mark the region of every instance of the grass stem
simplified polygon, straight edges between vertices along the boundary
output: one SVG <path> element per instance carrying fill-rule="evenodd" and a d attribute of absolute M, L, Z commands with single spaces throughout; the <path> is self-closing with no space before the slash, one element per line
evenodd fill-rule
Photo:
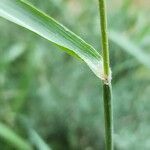
<path fill-rule="evenodd" d="M 105 144 L 106 150 L 113 150 L 113 119 L 112 115 L 113 117 L 112 104 L 112 96 L 111 85 L 109 85 L 103 84 L 103 92 L 104 106 L 104 110 L 105 126 Z"/>
<path fill-rule="evenodd" d="M 99 9 L 100 17 L 101 33 L 101 41 L 103 52 L 102 50 L 103 58 L 103 62 L 104 74 L 105 76 L 109 76 L 110 71 L 109 66 L 109 50 L 108 41 L 107 26 L 107 22 L 106 7 L 105 0 L 99 0 Z"/>
<path fill-rule="evenodd" d="M 101 35 L 101 39 L 103 59 L 103 66 L 104 78 L 106 81 L 104 79 L 103 85 L 103 93 L 104 109 L 105 127 L 105 144 L 106 150 L 113 150 L 113 121 L 112 100 L 111 82 L 112 81 L 109 81 L 111 74 L 110 70 L 109 51 L 108 37 L 107 30 L 107 20 L 106 7 L 105 0 L 99 0 L 99 9 L 100 17 Z"/>

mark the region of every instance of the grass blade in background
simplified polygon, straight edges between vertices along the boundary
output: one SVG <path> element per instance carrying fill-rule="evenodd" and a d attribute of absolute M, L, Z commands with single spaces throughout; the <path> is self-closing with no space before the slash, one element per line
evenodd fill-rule
<path fill-rule="evenodd" d="M 12 146 L 13 145 L 14 148 L 21 150 L 32 150 L 32 148 L 29 143 L 28 143 L 18 135 L 12 130 L 8 127 L 5 125 L 1 123 L 0 124 L 0 138 L 2 138 L 6 140 L 8 144 L 9 142 Z"/>
<path fill-rule="evenodd" d="M 132 42 L 125 36 L 120 33 L 114 31 L 110 31 L 109 34 L 109 39 L 117 45 L 123 49 L 121 50 L 123 50 L 135 57 L 137 60 L 149 68 L 150 68 L 150 55 L 147 54 L 143 52 L 143 50 L 141 49 Z"/>
<path fill-rule="evenodd" d="M 98 52 L 92 47 L 76 35 L 60 24 L 50 17 L 38 10 L 32 6 L 26 3 L 21 0 L 1 0 L 0 5 L 0 16 L 6 19 L 26 28 L 32 31 L 50 41 L 54 43 L 58 46 L 62 48 L 63 50 L 67 50 L 69 53 L 77 55 L 79 57 L 86 62 L 86 63 L 90 68 L 99 78 L 103 78 L 102 59 Z"/>
<path fill-rule="evenodd" d="M 22 55 L 25 51 L 25 45 L 21 43 L 17 43 L 9 47 L 7 51 L 4 51 L 6 52 L 2 55 L 1 56 L 1 60 L 0 61 L 6 64 L 9 64 L 16 60 L 16 59 Z"/>
<path fill-rule="evenodd" d="M 39 135 L 35 130 L 31 129 L 30 128 L 29 132 L 32 143 L 35 145 L 38 150 L 52 150 L 45 142 Z"/>

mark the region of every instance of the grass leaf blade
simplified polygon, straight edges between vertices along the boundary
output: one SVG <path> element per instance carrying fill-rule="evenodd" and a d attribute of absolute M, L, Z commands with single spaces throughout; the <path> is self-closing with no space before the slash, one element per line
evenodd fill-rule
<path fill-rule="evenodd" d="M 150 61 L 149 56 L 145 53 L 144 53 L 142 49 L 137 46 L 132 42 L 125 36 L 120 33 L 114 31 L 110 31 L 109 34 L 109 39 L 117 45 L 123 49 L 121 50 L 123 50 L 133 56 L 140 62 L 149 68 L 150 68 Z"/>
<path fill-rule="evenodd" d="M 45 142 L 40 136 L 34 129 L 30 129 L 30 137 L 32 141 L 32 142 L 36 147 L 38 150 L 53 150 L 48 146 L 47 142 L 46 144 Z"/>
<path fill-rule="evenodd" d="M 6 140 L 4 141 L 6 141 L 12 145 L 17 149 L 28 150 L 32 150 L 32 148 L 29 143 L 28 143 L 18 135 L 12 130 L 8 127 L 5 125 L 1 123 L 0 124 L 0 137 L 4 139 Z"/>
<path fill-rule="evenodd" d="M 102 78 L 102 59 L 98 52 L 91 46 L 79 37 L 73 33 L 65 27 L 53 19 L 42 12 L 38 10 L 29 4 L 21 0 L 1 0 L 0 5 L 0 16 L 8 20 L 28 29 L 32 31 L 50 41 L 54 43 L 58 46 L 62 48 L 62 50 L 66 49 L 68 51 L 73 54 L 75 54 L 79 57 L 86 62 L 86 63 L 95 74 L 100 78 Z"/>

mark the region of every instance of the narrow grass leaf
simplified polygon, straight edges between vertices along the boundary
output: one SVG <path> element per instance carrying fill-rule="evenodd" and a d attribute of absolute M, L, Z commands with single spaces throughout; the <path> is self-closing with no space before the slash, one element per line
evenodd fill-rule
<path fill-rule="evenodd" d="M 14 61 L 25 52 L 25 45 L 21 43 L 17 43 L 13 45 L 9 47 L 10 48 L 6 51 L 5 52 L 1 59 L 3 60 L 1 61 L 7 64 L 10 63 Z"/>
<path fill-rule="evenodd" d="M 61 49 L 79 57 L 83 60 L 85 61 L 85 62 L 95 74 L 97 76 L 102 79 L 102 58 L 96 50 L 79 37 L 73 33 L 65 27 L 56 21 L 52 18 L 45 14 L 29 4 L 21 0 L 1 0 L 0 5 L 0 16 L 8 20 L 28 29 L 32 31 L 50 41 L 54 43 L 61 48 Z"/>
<path fill-rule="evenodd" d="M 11 144 L 11 146 L 12 144 L 14 148 L 22 150 L 32 150 L 32 148 L 29 143 L 28 143 L 18 135 L 11 129 L 5 125 L 1 123 L 0 124 L 0 138 L 4 139 L 6 142 Z"/>
<path fill-rule="evenodd" d="M 149 55 L 145 53 L 144 52 L 143 50 L 131 41 L 125 36 L 120 33 L 114 31 L 110 31 L 109 34 L 109 39 L 117 45 L 123 49 L 121 50 L 123 50 L 128 53 L 135 57 L 137 60 L 149 68 L 150 68 L 150 55 Z"/>
<path fill-rule="evenodd" d="M 39 135 L 35 130 L 31 129 L 29 130 L 30 134 L 30 137 L 32 142 L 38 150 L 52 150 L 47 144 L 46 142 L 45 144 L 45 142 Z"/>

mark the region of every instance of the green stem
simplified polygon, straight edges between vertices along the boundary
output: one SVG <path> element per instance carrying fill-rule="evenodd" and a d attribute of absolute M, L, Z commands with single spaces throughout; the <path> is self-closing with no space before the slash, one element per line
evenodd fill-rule
<path fill-rule="evenodd" d="M 105 77 L 109 76 L 109 52 L 108 42 L 107 27 L 107 21 L 106 17 L 107 19 L 106 11 L 105 0 L 99 0 L 99 9 L 100 17 L 101 33 L 101 41 L 103 52 L 102 50 L 103 56 L 103 64 L 104 72 L 104 76 L 107 76 Z"/>
<path fill-rule="evenodd" d="M 106 150 L 113 150 L 113 121 L 112 100 L 111 84 L 110 77 L 111 75 L 109 63 L 109 48 L 108 43 L 107 26 L 107 22 L 106 7 L 105 0 L 99 0 L 99 10 L 100 16 L 101 34 L 101 40 L 103 56 L 103 68 L 104 76 L 103 89 L 103 93 L 104 109 L 105 127 L 105 138 Z"/>
<path fill-rule="evenodd" d="M 112 116 L 113 114 L 111 100 L 112 98 L 111 85 L 109 85 L 103 84 L 103 92 L 104 106 L 104 110 L 105 126 L 105 142 L 106 150 L 113 150 L 113 120 Z"/>

